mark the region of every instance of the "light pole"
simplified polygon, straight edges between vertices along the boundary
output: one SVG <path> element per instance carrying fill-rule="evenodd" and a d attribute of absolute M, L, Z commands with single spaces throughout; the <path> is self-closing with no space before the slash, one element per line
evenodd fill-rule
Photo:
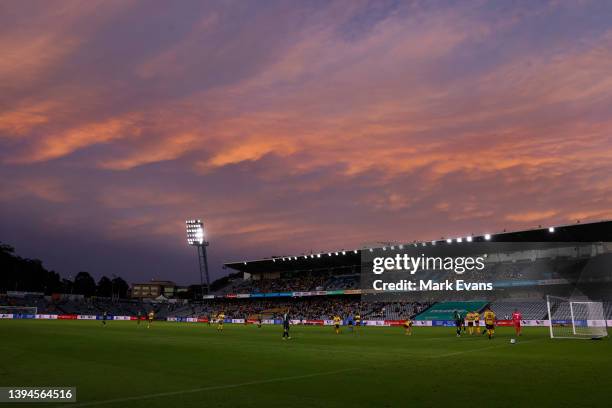
<path fill-rule="evenodd" d="M 196 246 L 198 253 L 198 259 L 199 263 L 201 298 L 204 294 L 204 275 L 206 279 L 206 291 L 208 294 L 210 287 L 210 281 L 208 269 L 206 247 L 210 244 L 205 239 L 205 235 L 202 221 L 198 219 L 191 220 L 187 220 L 186 223 L 187 239 L 188 245 Z"/>

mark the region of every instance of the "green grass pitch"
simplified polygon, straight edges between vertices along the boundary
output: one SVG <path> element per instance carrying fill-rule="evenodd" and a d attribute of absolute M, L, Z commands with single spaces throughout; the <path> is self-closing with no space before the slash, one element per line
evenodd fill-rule
<path fill-rule="evenodd" d="M 0 320 L 0 386 L 76 386 L 78 402 L 66 406 L 135 407 L 324 407 L 484 406 L 505 407 L 529 406 L 546 407 L 604 406 L 609 404 L 612 379 L 612 342 L 608 340 L 549 340 L 547 328 L 526 328 L 516 345 L 511 344 L 512 328 L 499 328 L 495 339 L 490 341 L 485 336 L 456 338 L 453 328 L 414 328 L 414 336 L 404 336 L 402 328 L 384 327 L 363 328 L 361 335 L 352 335 L 346 327 L 341 335 L 335 335 L 331 327 L 292 327 L 292 341 L 281 341 L 281 326 L 257 326 L 227 325 L 222 333 L 205 324 L 155 322 L 151 330 L 133 321 L 110 321 L 104 328 L 100 321 L 54 321 Z"/>

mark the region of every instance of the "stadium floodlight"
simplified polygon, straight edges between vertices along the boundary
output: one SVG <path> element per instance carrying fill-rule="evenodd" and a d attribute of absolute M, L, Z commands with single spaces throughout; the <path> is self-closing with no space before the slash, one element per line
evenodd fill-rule
<path fill-rule="evenodd" d="M 339 252 L 335 252 L 335 255 L 338 256 L 339 254 Z"/>
<path fill-rule="evenodd" d="M 466 239 L 467 242 L 472 242 L 473 239 L 472 236 L 467 236 Z"/>
<path fill-rule="evenodd" d="M 346 255 L 346 251 L 342 251 L 342 255 Z"/>
<path fill-rule="evenodd" d="M 426 246 L 426 242 L 422 242 L 422 246 Z"/>
<path fill-rule="evenodd" d="M 451 242 L 452 244 L 452 239 L 448 238 L 447 240 L 446 238 L 446 242 L 450 244 Z"/>
<path fill-rule="evenodd" d="M 552 226 L 548 228 L 548 230 L 550 233 L 554 233 L 555 231 L 555 227 L 552 227 Z"/>
<path fill-rule="evenodd" d="M 318 255 L 317 253 L 317 258 L 320 258 L 321 256 L 320 252 Z"/>
<path fill-rule="evenodd" d="M 436 245 L 436 241 L 434 239 L 433 241 L 432 239 L 431 244 L 435 246 Z"/>
<path fill-rule="evenodd" d="M 373 252 L 373 248 L 369 248 L 369 251 L 372 252 Z"/>
<path fill-rule="evenodd" d="M 489 240 L 491 239 L 491 235 L 489 234 L 485 234 L 484 237 L 484 239 L 488 241 Z"/>
<path fill-rule="evenodd" d="M 210 280 L 207 259 L 206 247 L 210 244 L 205 238 L 205 232 L 203 222 L 199 219 L 186 220 L 186 229 L 188 245 L 197 247 L 200 276 L 200 282 L 201 296 L 204 297 L 204 275 L 206 279 L 206 292 L 208 293 L 210 289 Z"/>
<path fill-rule="evenodd" d="M 457 243 L 462 243 L 462 238 L 460 237 L 456 239 Z"/>
<path fill-rule="evenodd" d="M 356 254 L 358 253 L 358 250 L 355 249 L 353 252 Z"/>

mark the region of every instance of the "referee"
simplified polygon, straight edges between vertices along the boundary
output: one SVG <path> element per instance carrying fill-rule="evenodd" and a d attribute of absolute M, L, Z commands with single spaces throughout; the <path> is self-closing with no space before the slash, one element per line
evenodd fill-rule
<path fill-rule="evenodd" d="M 282 336 L 283 340 L 291 339 L 289 332 L 290 328 L 290 324 L 289 309 L 287 309 L 287 310 L 283 315 L 282 319 L 283 325 L 283 334 Z"/>

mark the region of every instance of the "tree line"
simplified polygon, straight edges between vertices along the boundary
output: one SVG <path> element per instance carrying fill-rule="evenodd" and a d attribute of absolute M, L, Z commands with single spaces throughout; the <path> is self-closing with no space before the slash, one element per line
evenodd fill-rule
<path fill-rule="evenodd" d="M 126 298 L 129 287 L 126 281 L 120 277 L 112 275 L 112 277 L 102 276 L 97 283 L 91 275 L 85 271 L 78 272 L 73 279 L 62 278 L 57 272 L 45 268 L 40 260 L 24 258 L 17 255 L 13 247 L 6 244 L 0 243 L 0 293 L 11 291 L 43 292 L 47 295 L 54 293 L 78 294 L 88 296 L 114 297 Z"/>

